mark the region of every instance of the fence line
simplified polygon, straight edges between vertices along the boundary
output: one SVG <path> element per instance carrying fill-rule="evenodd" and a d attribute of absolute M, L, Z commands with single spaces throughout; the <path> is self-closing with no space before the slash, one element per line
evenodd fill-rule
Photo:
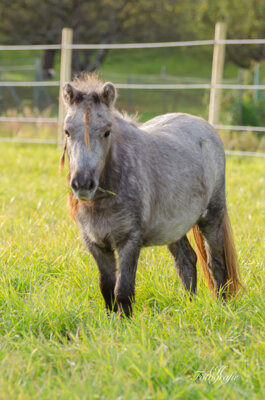
<path fill-rule="evenodd" d="M 222 130 L 247 131 L 264 132 L 265 132 L 265 127 L 251 126 L 230 125 L 215 124 L 214 123 L 214 128 L 218 130 Z"/>
<path fill-rule="evenodd" d="M 257 44 L 265 44 L 265 39 L 226 39 L 224 40 L 215 40 L 214 42 L 218 44 L 222 44 L 237 45 L 246 44 L 250 45 Z"/>
<path fill-rule="evenodd" d="M 220 89 L 249 90 L 265 90 L 265 85 L 257 85 L 223 84 L 219 84 L 213 85 L 209 83 L 201 84 L 192 83 L 190 84 L 182 83 L 184 84 L 149 84 L 119 83 L 115 83 L 115 86 L 119 89 L 135 89 L 142 90 L 140 89 L 149 90 L 163 90 L 168 89 L 172 90 L 183 89 L 211 89 L 213 88 Z M 22 82 L 4 81 L 0 81 L 0 87 L 55 87 L 60 85 L 60 81 L 34 81 Z"/>
<path fill-rule="evenodd" d="M 0 46 L 0 51 L 35 50 L 74 50 L 127 49 L 165 48 L 172 48 L 192 46 L 225 45 L 242 45 L 265 44 L 265 39 L 225 39 L 215 36 L 215 40 L 204 40 L 188 41 L 172 42 L 150 43 L 131 43 L 109 44 L 69 44 L 39 45 L 6 45 Z M 196 83 L 170 84 L 125 84 L 119 83 L 115 85 L 119 89 L 167 90 L 190 89 L 208 89 L 212 90 L 217 89 L 248 90 L 265 90 L 265 85 L 248 85 L 226 84 Z M 60 118 L 28 117 L 0 117 L 0 122 L 48 123 L 58 124 L 62 122 Z M 60 86 L 60 82 L 56 81 L 18 82 L 8 82 L 0 82 L 0 87 L 56 87 Z M 215 129 L 220 130 L 252 131 L 259 132 L 265 132 L 265 127 L 214 124 Z M 24 143 L 50 143 L 48 144 L 58 143 L 58 139 L 3 138 L 0 140 L 1 141 L 9 142 L 8 141 Z M 235 151 L 227 151 L 226 154 L 231 155 L 265 157 L 265 153 L 259 153 Z M 6 68 L 3 65 L 0 69 L 4 70 Z M 9 67 L 10 70 L 16 67 Z M 24 68 L 21 65 L 19 69 Z"/>
<path fill-rule="evenodd" d="M 58 81 L 32 81 L 24 82 L 6 81 L 0 81 L 0 87 L 55 87 L 60 85 L 60 82 Z"/>
<path fill-rule="evenodd" d="M 225 89 L 246 90 L 250 89 L 255 90 L 265 90 L 265 85 L 257 85 L 223 84 L 218 84 L 212 85 L 211 83 L 201 84 L 159 84 L 118 84 L 120 83 L 114 85 L 119 89 L 151 89 L 155 90 L 164 89 L 210 89 L 214 88 L 219 89 Z"/>
<path fill-rule="evenodd" d="M 244 151 L 233 151 L 227 150 L 225 151 L 226 155 L 238 156 L 242 156 L 259 157 L 265 158 L 265 153 L 254 152 Z"/>
<path fill-rule="evenodd" d="M 239 45 L 244 44 L 252 45 L 253 44 L 265 44 L 265 39 L 227 39 L 223 40 L 207 40 L 187 41 L 169 42 L 147 43 L 135 43 L 113 44 L 75 44 L 63 46 L 61 44 L 47 45 L 0 45 L 0 51 L 25 50 L 60 50 L 64 47 L 65 48 L 74 50 L 77 49 L 89 50 L 106 49 L 133 49 L 156 48 L 183 47 L 190 46 L 201 46 L 219 44 Z"/>
<path fill-rule="evenodd" d="M 60 45 L 62 44 L 59 44 L 55 45 L 1 45 L 0 47 L 0 51 L 4 51 L 21 50 L 60 50 L 62 46 Z"/>
<path fill-rule="evenodd" d="M 58 143 L 57 139 L 47 139 L 29 138 L 16 138 L 0 137 L 0 142 L 4 142 L 21 143 L 27 143 L 32 144 L 30 143 L 43 144 L 58 144 Z"/>
<path fill-rule="evenodd" d="M 208 40 L 188 41 L 153 43 L 137 43 L 115 44 L 75 44 L 64 46 L 67 48 L 71 48 L 72 50 L 79 49 L 77 50 L 86 49 L 90 49 L 88 50 L 97 49 L 131 49 L 154 48 L 182 47 L 193 46 L 201 46 L 219 44 L 239 45 L 244 44 L 265 44 L 265 39 L 226 39 L 222 40 Z"/>
<path fill-rule="evenodd" d="M 187 41 L 171 42 L 149 43 L 136 43 L 114 44 L 75 44 L 64 46 L 67 48 L 74 50 L 80 50 L 113 49 L 135 49 L 158 48 L 164 48 L 177 47 L 198 46 L 213 45 L 215 40 L 202 40 L 200 41 Z"/>
<path fill-rule="evenodd" d="M 8 117 L 0 117 L 0 122 L 9 122 L 36 123 L 58 123 L 58 118 L 54 117 L 55 118 L 49 117 Z"/>

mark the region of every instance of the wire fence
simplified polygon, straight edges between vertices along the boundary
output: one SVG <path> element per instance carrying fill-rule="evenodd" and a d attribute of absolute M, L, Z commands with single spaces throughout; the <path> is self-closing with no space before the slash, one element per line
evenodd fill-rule
<path fill-rule="evenodd" d="M 58 81 L 32 81 L 22 82 L 4 81 L 0 81 L 0 87 L 55 87 L 60 85 L 60 82 Z"/>
<path fill-rule="evenodd" d="M 198 83 L 185 84 L 187 83 L 179 84 L 150 84 L 118 83 L 114 85 L 119 89 L 124 89 L 155 90 L 165 90 L 199 89 L 209 89 L 213 88 L 220 89 L 246 90 L 265 90 L 265 85 L 259 85 L 223 84 L 219 84 L 213 85 L 209 83 Z M 60 81 L 49 81 L 51 82 L 43 81 L 32 81 L 22 82 L 4 81 L 0 81 L 0 87 L 55 87 L 60 85 Z"/>
<path fill-rule="evenodd" d="M 216 44 L 227 45 L 246 45 L 265 44 L 265 39 L 226 39 L 224 40 L 209 40 L 185 41 L 157 43 L 136 43 L 114 44 L 78 44 L 64 45 L 60 44 L 48 45 L 4 45 L 0 46 L 0 51 L 49 50 L 61 50 L 65 48 L 73 50 L 98 50 L 105 49 L 109 50 L 122 49 L 171 48 L 197 46 L 212 46 Z M 167 84 L 147 84 L 125 83 L 118 83 L 114 85 L 119 89 L 146 90 L 209 90 L 214 89 L 235 90 L 265 90 L 265 85 L 227 84 L 195 83 Z M 17 87 L 60 87 L 60 81 L 32 81 L 22 82 L 0 81 L 0 87 L 12 88 Z M 33 117 L 16 117 L 0 116 L 0 122 L 37 123 L 44 123 L 57 124 L 62 122 L 57 117 L 53 118 Z M 220 130 L 246 131 L 265 132 L 265 127 L 214 124 L 215 129 Z M 14 138 L 0 137 L 0 141 L 24 142 L 25 143 L 58 143 L 58 140 L 53 139 L 23 138 Z M 265 157 L 265 153 L 261 153 L 236 151 L 227 151 L 226 153 L 230 155 Z M 0 67 L 0 70 L 8 70 L 13 71 L 15 67 Z M 32 66 L 27 66 L 28 70 L 33 69 Z M 26 68 L 21 65 L 21 69 Z"/>
<path fill-rule="evenodd" d="M 265 44 L 265 39 L 227 39 L 223 40 L 208 40 L 186 41 L 169 42 L 147 43 L 135 43 L 113 44 L 77 44 L 67 45 L 63 46 L 62 44 L 46 45 L 4 45 L 0 46 L 0 50 L 6 50 L 10 51 L 15 50 L 61 50 L 63 47 L 74 50 L 81 49 L 91 50 L 104 49 L 132 49 L 155 48 L 184 47 L 195 46 L 202 46 L 218 44 L 229 45 L 246 45 Z"/>

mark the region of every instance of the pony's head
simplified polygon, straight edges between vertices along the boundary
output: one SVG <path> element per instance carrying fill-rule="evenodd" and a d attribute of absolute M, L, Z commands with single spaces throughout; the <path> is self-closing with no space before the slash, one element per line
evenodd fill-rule
<path fill-rule="evenodd" d="M 70 185 L 75 196 L 80 200 L 91 200 L 95 194 L 98 186 L 100 177 L 104 168 L 111 143 L 112 130 L 112 111 L 116 98 L 116 90 L 113 84 L 109 82 L 104 84 L 98 80 L 95 76 L 86 75 L 80 79 L 76 77 L 73 82 L 65 84 L 63 90 L 63 96 L 67 111 L 64 123 L 65 141 L 64 152 L 60 162 L 63 166 L 65 150 L 67 152 L 69 160 L 70 176 Z"/>

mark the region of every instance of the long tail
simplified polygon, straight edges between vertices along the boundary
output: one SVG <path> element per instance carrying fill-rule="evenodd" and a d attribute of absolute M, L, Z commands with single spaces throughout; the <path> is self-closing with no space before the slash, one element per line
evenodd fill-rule
<path fill-rule="evenodd" d="M 237 256 L 235 248 L 233 234 L 227 210 L 224 217 L 224 256 L 226 268 L 226 274 L 225 293 L 226 297 L 230 297 L 236 295 L 240 287 L 242 286 L 240 280 L 240 273 Z M 207 258 L 209 259 L 211 256 L 208 249 L 205 246 L 202 235 L 197 225 L 193 226 L 193 233 L 196 247 L 196 251 L 199 262 L 204 276 L 207 284 L 210 290 L 214 293 L 215 286 L 211 275 L 207 266 Z"/>

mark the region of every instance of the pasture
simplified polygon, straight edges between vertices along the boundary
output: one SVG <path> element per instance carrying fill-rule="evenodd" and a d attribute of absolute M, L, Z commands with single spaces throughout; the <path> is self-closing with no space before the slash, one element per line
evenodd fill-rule
<path fill-rule="evenodd" d="M 59 150 L 55 147 L 40 145 L 14 145 L 1 143 L 0 176 L 0 247 L 1 261 L 0 296 L 0 399 L 7 399 L 175 399 L 260 399 L 265 397 L 264 382 L 265 378 L 264 363 L 265 350 L 264 333 L 265 301 L 264 297 L 265 211 L 265 160 L 256 158 L 227 158 L 227 190 L 228 206 L 246 292 L 225 304 L 212 298 L 199 272 L 198 294 L 191 303 L 186 295 L 176 275 L 171 257 L 164 247 L 149 248 L 142 251 L 138 267 L 136 287 L 136 302 L 133 319 L 119 321 L 116 315 L 106 316 L 102 297 L 98 287 L 98 273 L 95 263 L 81 242 L 78 228 L 68 215 L 66 207 L 67 188 L 64 174 L 58 177 Z"/>

